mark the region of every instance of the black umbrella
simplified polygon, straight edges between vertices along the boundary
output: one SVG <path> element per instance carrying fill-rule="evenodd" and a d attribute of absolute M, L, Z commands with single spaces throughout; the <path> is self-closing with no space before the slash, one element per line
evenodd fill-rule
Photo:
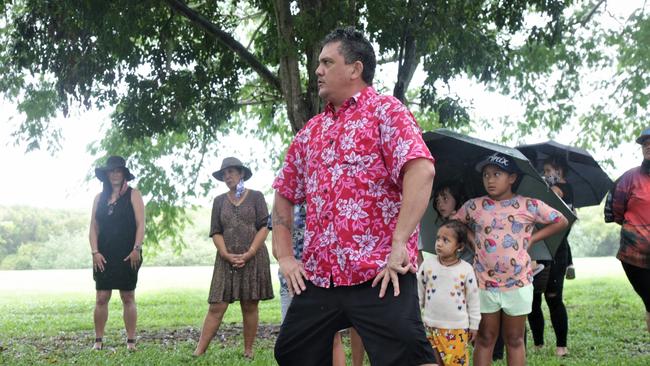
<path fill-rule="evenodd" d="M 576 218 L 570 209 L 550 188 L 524 155 L 518 150 L 467 136 L 444 129 L 439 129 L 432 132 L 425 132 L 423 138 L 427 146 L 436 160 L 436 177 L 434 181 L 434 189 L 439 185 L 447 183 L 460 184 L 464 191 L 465 197 L 470 198 L 481 196 L 486 194 L 482 181 L 481 174 L 475 170 L 475 164 L 486 156 L 496 152 L 510 156 L 514 160 L 522 174 L 516 193 L 526 196 L 539 199 L 562 213 L 572 225 Z M 530 252 L 531 258 L 538 260 L 551 260 L 569 229 L 570 225 L 564 230 L 544 240 L 546 245 L 533 245 Z M 431 200 L 429 207 L 422 221 L 422 239 L 425 250 L 432 251 L 435 240 L 431 235 L 435 234 L 437 219 L 436 211 L 432 208 L 433 200 Z"/>
<path fill-rule="evenodd" d="M 544 143 L 518 146 L 517 149 L 525 155 L 540 172 L 543 171 L 543 164 L 546 159 L 550 157 L 556 157 L 560 158 L 568 164 L 568 170 L 565 178 L 568 184 L 573 188 L 574 196 L 574 207 L 578 208 L 590 206 L 599 205 L 607 193 L 613 187 L 613 182 L 603 170 L 588 151 L 582 149 L 561 144 L 554 141 L 549 141 Z"/>

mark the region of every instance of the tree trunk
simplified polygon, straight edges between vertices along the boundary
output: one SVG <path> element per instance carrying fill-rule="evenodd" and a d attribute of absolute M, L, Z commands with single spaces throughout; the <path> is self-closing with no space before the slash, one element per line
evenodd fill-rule
<path fill-rule="evenodd" d="M 399 53 L 400 57 L 398 61 L 398 71 L 397 80 L 394 88 L 393 95 L 402 102 L 406 104 L 406 94 L 415 71 L 419 63 L 420 58 L 417 51 L 417 42 L 415 36 L 419 32 L 424 30 L 420 29 L 422 22 L 422 16 L 419 10 L 420 4 L 420 0 L 412 0 L 407 4 L 408 10 L 408 19 L 404 19 L 404 31 L 402 37 L 401 49 Z"/>
<path fill-rule="evenodd" d="M 294 30 L 290 8 L 290 2 L 286 0 L 274 0 L 273 2 L 276 19 L 278 34 L 280 41 L 281 52 L 279 70 L 283 96 L 286 104 L 287 111 L 287 115 L 294 133 L 297 133 L 305 124 L 310 116 L 308 103 L 305 101 L 302 90 L 298 57 L 298 51 L 295 46 Z"/>
<path fill-rule="evenodd" d="M 406 92 L 408 89 L 413 76 L 419 62 L 419 58 L 416 51 L 416 41 L 414 37 L 408 34 L 405 38 L 403 51 L 404 55 L 399 65 L 397 79 L 393 92 L 393 96 L 400 100 L 401 102 L 406 104 Z"/>

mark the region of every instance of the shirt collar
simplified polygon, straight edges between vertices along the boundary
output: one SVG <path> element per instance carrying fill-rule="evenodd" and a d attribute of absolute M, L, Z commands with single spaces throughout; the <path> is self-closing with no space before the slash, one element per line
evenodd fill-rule
<path fill-rule="evenodd" d="M 377 94 L 377 93 L 372 86 L 368 86 L 363 89 L 352 96 L 343 103 L 340 110 L 344 110 L 352 106 L 358 105 L 362 105 L 369 99 Z M 335 112 L 334 107 L 332 103 L 327 103 L 324 112 L 334 114 Z"/>

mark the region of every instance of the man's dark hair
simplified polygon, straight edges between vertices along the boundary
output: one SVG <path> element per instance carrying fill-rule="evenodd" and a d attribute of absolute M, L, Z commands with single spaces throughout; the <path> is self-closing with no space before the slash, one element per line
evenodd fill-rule
<path fill-rule="evenodd" d="M 335 29 L 324 38 L 321 44 L 322 46 L 334 42 L 340 42 L 339 52 L 343 55 L 346 64 L 351 64 L 359 60 L 363 65 L 362 79 L 366 84 L 371 85 L 373 80 L 376 66 L 376 60 L 374 50 L 370 42 L 364 37 L 362 33 L 358 31 L 353 27 L 340 27 Z"/>

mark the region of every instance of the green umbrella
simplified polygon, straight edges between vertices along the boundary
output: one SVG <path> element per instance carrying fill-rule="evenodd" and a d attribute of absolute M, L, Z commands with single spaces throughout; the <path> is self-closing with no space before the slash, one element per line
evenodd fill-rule
<path fill-rule="evenodd" d="M 434 182 L 434 189 L 439 185 L 449 183 L 460 184 L 464 191 L 465 197 L 471 198 L 481 196 L 486 194 L 480 173 L 475 170 L 475 165 L 486 156 L 497 152 L 511 157 L 515 162 L 521 173 L 520 183 L 515 191 L 521 195 L 539 199 L 562 213 L 567 219 L 570 225 L 564 230 L 546 239 L 543 245 L 536 244 L 532 246 L 529 252 L 533 260 L 552 260 L 557 249 L 568 232 L 571 225 L 577 218 L 572 211 L 549 187 L 542 177 L 531 164 L 529 160 L 518 150 L 457 133 L 446 129 L 439 129 L 424 134 L 423 139 L 435 159 L 436 175 Z M 422 221 L 422 238 L 424 249 L 433 252 L 435 238 L 430 235 L 435 235 L 438 220 L 436 212 L 433 207 L 432 199 Z"/>

